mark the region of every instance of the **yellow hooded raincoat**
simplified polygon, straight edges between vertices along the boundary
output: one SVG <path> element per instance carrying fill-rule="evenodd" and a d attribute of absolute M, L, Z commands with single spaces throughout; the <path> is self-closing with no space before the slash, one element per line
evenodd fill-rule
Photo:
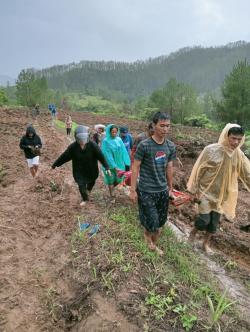
<path fill-rule="evenodd" d="M 231 127 L 239 127 L 239 125 L 230 123 L 225 126 L 220 136 L 218 143 L 209 145 L 202 151 L 195 164 L 188 182 L 187 187 L 190 192 L 197 195 L 201 200 L 201 204 L 199 204 L 199 214 L 206 214 L 215 211 L 219 213 L 224 214 L 230 219 L 235 217 L 235 212 L 238 194 L 238 177 L 249 191 L 250 191 L 250 161 L 239 148 L 244 144 L 245 136 L 243 138 L 240 145 L 234 150 L 230 149 L 228 139 L 228 132 Z"/>

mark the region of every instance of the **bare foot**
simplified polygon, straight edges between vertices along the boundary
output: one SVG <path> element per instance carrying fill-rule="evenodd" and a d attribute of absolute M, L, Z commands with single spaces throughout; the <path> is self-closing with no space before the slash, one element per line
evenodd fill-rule
<path fill-rule="evenodd" d="M 87 202 L 86 201 L 82 201 L 80 204 L 80 207 L 82 207 L 86 206 Z"/>
<path fill-rule="evenodd" d="M 110 196 L 109 200 L 110 198 L 110 203 L 113 204 L 115 204 L 116 200 L 114 195 Z"/>
<path fill-rule="evenodd" d="M 155 251 L 160 255 L 158 256 L 163 256 L 164 254 L 164 253 L 161 249 L 156 246 L 155 247 Z"/>
<path fill-rule="evenodd" d="M 148 248 L 152 251 L 156 251 L 156 245 L 151 241 L 149 242 L 148 243 Z"/>
<path fill-rule="evenodd" d="M 194 228 L 194 230 L 193 228 L 189 235 L 188 240 L 189 242 L 193 243 L 195 239 L 195 237 L 197 233 L 197 229 Z"/>
<path fill-rule="evenodd" d="M 203 249 L 206 253 L 206 254 L 210 255 L 214 254 L 214 251 L 210 248 L 208 244 L 203 244 Z"/>

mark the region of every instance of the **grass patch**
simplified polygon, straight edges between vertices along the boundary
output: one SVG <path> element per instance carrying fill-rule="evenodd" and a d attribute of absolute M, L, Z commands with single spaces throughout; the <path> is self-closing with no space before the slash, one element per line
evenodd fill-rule
<path fill-rule="evenodd" d="M 152 319 L 146 320 L 148 325 L 153 328 L 151 320 L 155 321 L 158 326 L 165 322 L 170 322 L 172 327 L 177 329 L 181 326 L 184 331 L 207 329 L 218 325 L 222 315 L 225 314 L 231 305 L 227 305 L 230 301 L 226 299 L 225 294 L 221 295 L 217 285 L 210 281 L 214 279 L 208 272 L 198 256 L 193 253 L 193 251 L 188 244 L 177 241 L 176 236 L 170 228 L 166 227 L 164 229 L 159 244 L 160 248 L 164 250 L 164 258 L 159 257 L 156 253 L 149 251 L 143 240 L 142 231 L 138 225 L 137 212 L 134 208 L 120 207 L 108 212 L 108 218 L 114 221 L 119 229 L 121 236 L 119 242 L 119 248 L 123 247 L 122 264 L 126 264 L 129 259 L 126 255 L 126 246 L 130 246 L 131 251 L 136 253 L 136 260 L 134 264 L 138 265 L 141 272 L 141 283 L 147 289 L 140 304 L 146 307 L 147 314 Z M 214 317 L 211 313 L 212 303 L 214 310 L 220 313 L 216 318 L 216 324 Z M 120 264 L 121 262 L 117 260 L 115 264 Z"/>
<path fill-rule="evenodd" d="M 118 305 L 129 317 L 133 317 L 140 326 L 142 331 L 163 331 L 167 330 L 180 331 L 211 331 L 219 328 L 223 329 L 226 325 L 227 331 L 234 331 L 237 319 L 233 309 L 233 304 L 226 298 L 226 294 L 222 294 L 212 275 L 207 271 L 206 267 L 188 244 L 179 242 L 171 229 L 166 226 L 163 230 L 159 244 L 164 253 L 163 257 L 158 256 L 155 252 L 149 251 L 143 239 L 143 233 L 137 218 L 137 210 L 133 207 L 117 205 L 111 208 L 106 208 L 99 202 L 102 213 L 97 222 L 101 224 L 101 231 L 93 242 L 85 234 L 77 231 L 72 235 L 72 252 L 75 277 L 86 284 L 103 291 L 109 296 L 114 296 Z M 125 289 L 125 299 L 119 297 L 120 289 Z M 232 321 L 228 318 L 228 314 L 236 320 Z M 82 217 L 87 220 L 88 214 Z"/>

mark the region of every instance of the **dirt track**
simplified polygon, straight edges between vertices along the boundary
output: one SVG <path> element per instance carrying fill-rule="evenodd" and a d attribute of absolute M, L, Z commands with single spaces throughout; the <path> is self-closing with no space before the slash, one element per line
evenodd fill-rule
<path fill-rule="evenodd" d="M 50 118 L 46 115 L 42 116 L 35 122 L 29 111 L 19 111 L 1 110 L 1 119 L 0 136 L 2 144 L 2 150 L 0 164 L 4 168 L 1 176 L 0 209 L 0 232 L 1 236 L 0 245 L 1 262 L 0 283 L 0 331 L 58 331 L 69 330 L 72 326 L 66 323 L 65 313 L 61 315 L 62 319 L 58 321 L 57 311 L 66 311 L 59 304 L 55 307 L 56 299 L 61 298 L 60 303 L 71 303 L 81 293 L 86 300 L 83 305 L 86 316 L 80 325 L 73 327 L 71 331 L 140 331 L 136 325 L 129 323 L 127 318 L 117 309 L 116 304 L 112 299 L 104 298 L 102 294 L 95 290 L 89 299 L 84 293 L 73 268 L 71 240 L 75 227 L 77 215 L 81 215 L 82 211 L 79 207 L 79 194 L 73 182 L 70 167 L 66 167 L 52 172 L 50 165 L 69 143 L 64 134 L 55 130 L 50 124 Z M 241 190 L 237 213 L 237 221 L 232 223 L 223 219 L 221 226 L 221 230 L 215 238 L 214 246 L 222 251 L 225 261 L 229 259 L 237 262 L 242 269 L 242 276 L 247 276 L 250 267 L 249 242 L 249 234 L 240 230 L 239 225 L 246 225 L 249 221 L 249 208 L 250 194 Z M 25 128 L 28 123 L 33 123 L 43 141 L 44 146 L 41 161 L 40 176 L 36 179 L 32 179 L 27 168 L 23 153 L 19 149 L 18 145 Z M 186 210 L 171 211 L 177 218 L 170 217 L 180 228 L 189 229 L 194 213 Z M 193 162 L 186 154 L 187 150 L 182 150 L 186 170 L 178 170 L 176 186 L 182 189 Z M 99 122 L 109 122 L 110 119 L 98 118 L 83 114 L 76 113 L 73 117 L 75 121 L 89 125 Z M 99 220 L 102 209 L 91 202 L 90 208 L 92 217 Z M 133 132 L 143 128 L 144 124 L 131 122 Z M 89 250 L 94 250 L 96 244 L 92 243 Z M 97 183 L 97 188 L 102 186 L 101 180 Z M 121 325 L 116 325 L 119 320 Z M 198 145 L 197 150 L 202 148 Z"/>

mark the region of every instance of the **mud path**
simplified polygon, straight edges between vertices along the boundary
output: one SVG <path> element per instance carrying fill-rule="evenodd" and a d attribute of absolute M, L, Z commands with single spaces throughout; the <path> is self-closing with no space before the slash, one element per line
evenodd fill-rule
<path fill-rule="evenodd" d="M 3 129 L 2 136 L 6 137 L 1 163 L 6 171 L 3 181 L 0 194 L 0 263 L 1 267 L 0 278 L 0 331 L 10 332 L 15 331 L 61 331 L 67 329 L 63 321 L 59 322 L 56 313 L 63 310 L 61 304 L 55 300 L 60 297 L 66 303 L 77 296 L 78 288 L 72 267 L 71 238 L 75 228 L 75 217 L 83 212 L 79 207 L 79 197 L 78 190 L 73 182 L 70 165 L 55 171 L 51 170 L 51 164 L 65 148 L 69 143 L 65 135 L 55 130 L 51 125 L 51 119 L 47 116 L 43 116 L 34 121 L 27 110 L 21 114 L 17 111 L 7 111 L 2 118 Z M 96 308 L 86 322 L 82 321 L 81 326 L 86 325 L 89 331 L 110 331 L 111 327 L 115 327 L 114 331 L 128 331 L 130 324 L 109 305 L 108 300 L 103 299 L 96 292 L 89 305 Z M 34 180 L 29 173 L 23 153 L 19 151 L 18 143 L 28 123 L 32 123 L 43 142 L 43 149 L 38 177 Z M 14 129 L 17 134 L 10 138 L 9 131 Z M 76 326 L 75 331 L 86 330 Z M 111 308 L 104 310 L 103 304 Z"/>
<path fill-rule="evenodd" d="M 69 243 L 67 238 L 70 234 L 71 220 L 72 215 L 62 210 L 65 203 L 62 199 L 54 199 L 53 194 L 49 187 L 53 178 L 49 165 L 55 151 L 56 144 L 60 143 L 62 149 L 65 145 L 64 141 L 57 133 L 48 128 L 47 121 L 40 120 L 34 123 L 36 130 L 43 140 L 46 157 L 42 156 L 41 161 L 40 176 L 36 179 L 32 179 L 26 166 L 21 174 L 17 172 L 15 177 L 10 170 L 7 183 L 12 183 L 1 190 L 0 203 L 1 212 L 0 225 L 1 239 L 0 243 L 1 257 L 1 271 L 0 310 L 1 314 L 0 325 L 3 331 L 40 331 L 45 325 L 48 329 L 50 325 L 47 320 L 48 312 L 46 305 L 46 299 L 53 284 L 57 282 L 58 275 L 68 262 Z M 23 154 L 18 152 L 11 161 L 14 169 L 19 164 L 26 164 Z M 62 173 L 57 180 L 62 182 Z M 11 117 L 7 120 L 11 125 Z M 59 283 L 63 284 L 63 277 Z M 54 144 L 49 140 L 54 139 Z"/>
<path fill-rule="evenodd" d="M 83 269 L 78 269 L 81 263 L 75 262 L 72 250 L 72 237 L 77 227 L 77 216 L 83 216 L 101 224 L 102 214 L 109 209 L 108 201 L 105 201 L 107 194 L 100 178 L 93 193 L 94 202 L 90 202 L 88 211 L 79 208 L 79 193 L 73 181 L 70 165 L 52 172 L 50 165 L 69 143 L 64 133 L 56 130 L 51 126 L 50 116 L 44 115 L 34 122 L 29 111 L 7 110 L 2 113 L 0 131 L 3 149 L 0 162 L 3 171 L 0 175 L 0 265 L 0 331 L 10 332 L 37 331 L 94 331 L 134 332 L 141 331 L 136 322 L 142 317 L 133 317 L 132 307 L 137 305 L 127 300 L 126 280 L 123 280 L 122 300 L 118 297 L 107 296 L 96 285 L 88 293 L 88 287 L 92 287 L 88 274 L 83 272 L 88 269 L 88 259 L 102 254 L 102 250 L 97 241 L 89 241 L 82 251 Z M 228 271 L 233 274 L 231 287 L 236 289 L 237 284 L 232 281 L 242 276 L 249 279 L 249 234 L 240 232 L 239 225 L 248 223 L 249 194 L 241 191 L 238 209 L 239 224 L 222 220 L 222 229 L 213 243 L 224 261 L 206 262 L 216 274 L 224 275 L 225 271 L 219 267 L 229 260 L 236 261 L 240 267 L 242 262 L 242 271 L 236 270 Z M 24 156 L 17 146 L 26 124 L 33 123 L 44 144 L 41 160 L 40 173 L 37 179 L 31 179 Z M 192 207 L 171 212 L 171 221 L 188 234 L 194 213 Z M 192 160 L 187 158 L 185 170 L 177 170 L 176 185 L 181 190 L 192 165 Z M 95 118 L 77 113 L 73 118 L 79 123 L 91 125 L 97 122 L 108 122 L 113 119 Z M 241 289 L 235 296 L 242 296 L 244 308 L 249 307 L 249 301 Z M 130 122 L 133 130 L 140 131 L 145 125 L 140 122 Z M 104 242 L 109 235 L 109 230 L 105 229 L 99 236 Z M 125 307 L 124 312 L 119 310 L 122 303 Z M 120 201 L 127 205 L 121 194 Z M 230 249 L 234 240 L 234 252 Z M 101 268 L 105 272 L 105 260 Z M 186 149 L 181 151 L 186 157 Z M 199 147 L 191 153 L 197 153 Z M 123 314 L 129 311 L 130 315 Z M 135 287 L 130 286 L 133 291 Z"/>

